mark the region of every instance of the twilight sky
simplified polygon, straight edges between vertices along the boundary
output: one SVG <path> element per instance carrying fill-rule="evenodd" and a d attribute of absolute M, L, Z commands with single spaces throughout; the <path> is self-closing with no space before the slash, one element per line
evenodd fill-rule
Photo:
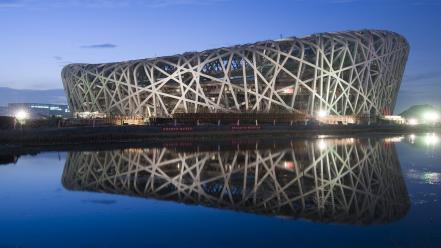
<path fill-rule="evenodd" d="M 366 28 L 385 29 L 397 32 L 405 36 L 411 45 L 411 50 L 397 104 L 396 113 L 413 104 L 429 103 L 441 107 L 441 0 L 262 0 L 4 0 L 0 0 L 0 86 L 21 89 L 45 89 L 62 88 L 60 72 L 65 64 L 76 62 L 95 63 L 118 61 L 175 54 L 270 39 L 277 39 L 281 36 L 302 36 L 317 32 L 353 30 Z"/>

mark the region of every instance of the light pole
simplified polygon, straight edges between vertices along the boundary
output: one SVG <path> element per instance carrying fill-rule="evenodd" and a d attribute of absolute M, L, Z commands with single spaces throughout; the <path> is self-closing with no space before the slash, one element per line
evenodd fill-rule
<path fill-rule="evenodd" d="M 16 115 L 14 115 L 16 119 L 17 119 L 21 126 L 24 124 L 25 124 L 26 119 L 30 118 L 29 117 L 29 113 L 24 110 L 19 110 L 14 114 Z"/>

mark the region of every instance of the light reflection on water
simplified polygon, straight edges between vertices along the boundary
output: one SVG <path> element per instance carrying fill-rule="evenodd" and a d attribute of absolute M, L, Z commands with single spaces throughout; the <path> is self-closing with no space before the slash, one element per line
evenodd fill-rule
<path fill-rule="evenodd" d="M 0 247 L 33 246 L 97 247 L 145 246 L 156 247 L 227 247 L 310 246 L 371 247 L 412 246 L 437 246 L 441 240 L 441 215 L 437 213 L 441 207 L 441 158 L 439 136 L 435 133 L 402 135 L 390 137 L 333 137 L 323 136 L 313 139 L 245 139 L 210 141 L 170 141 L 146 147 L 142 146 L 106 149 L 89 149 L 64 153 L 43 153 L 35 155 L 6 154 L 0 155 L 0 199 Z"/>
<path fill-rule="evenodd" d="M 407 172 L 407 177 L 416 181 L 419 183 L 424 184 L 440 184 L 441 180 L 441 173 L 435 172 L 417 171 L 419 170 L 413 169 L 409 169 L 408 174 Z"/>

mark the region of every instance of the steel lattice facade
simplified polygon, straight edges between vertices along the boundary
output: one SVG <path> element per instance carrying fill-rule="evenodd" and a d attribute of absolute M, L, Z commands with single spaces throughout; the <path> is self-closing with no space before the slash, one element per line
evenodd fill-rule
<path fill-rule="evenodd" d="M 300 38 L 287 38 L 197 52 L 185 53 L 181 55 L 103 64 L 69 64 L 62 70 L 62 77 L 69 104 L 74 113 L 87 112 L 97 112 L 109 115 L 153 117 L 167 117 L 176 113 L 263 112 L 302 113 L 314 116 L 318 111 L 325 111 L 331 115 L 341 116 L 365 114 L 388 115 L 393 111 L 409 51 L 409 46 L 405 38 L 393 32 L 377 30 L 363 30 L 335 33 L 322 33 Z"/>
<path fill-rule="evenodd" d="M 371 139 L 356 140 L 348 137 L 348 139 L 297 140 L 286 147 L 273 148 L 218 150 L 190 151 L 182 152 L 167 148 L 130 149 L 109 151 L 77 152 L 69 153 L 62 179 L 64 187 L 71 190 L 94 191 L 168 200 L 275 216 L 283 216 L 293 218 L 304 218 L 317 221 L 357 224 L 387 223 L 398 220 L 407 214 L 410 203 L 394 145 Z"/>

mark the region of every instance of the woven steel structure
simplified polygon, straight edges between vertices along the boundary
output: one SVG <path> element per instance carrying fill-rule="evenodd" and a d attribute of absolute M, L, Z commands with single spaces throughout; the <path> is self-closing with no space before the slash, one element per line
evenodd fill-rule
<path fill-rule="evenodd" d="M 338 116 L 366 114 L 387 115 L 393 111 L 409 51 L 409 46 L 405 38 L 393 32 L 376 30 L 361 30 L 348 32 L 316 34 L 302 38 L 289 38 L 267 41 L 171 56 L 104 64 L 69 64 L 62 70 L 62 77 L 69 104 L 74 113 L 89 112 L 97 112 L 108 115 L 152 117 L 169 117 L 175 113 L 264 112 L 302 113 L 313 116 L 319 111 Z"/>
<path fill-rule="evenodd" d="M 363 224 L 386 223 L 402 218 L 408 211 L 410 204 L 394 146 L 370 139 L 361 140 L 347 139 L 335 140 L 326 139 L 293 142 L 287 147 L 246 150 L 239 149 L 224 151 L 206 149 L 202 152 L 181 151 L 165 148 L 131 149 L 108 151 L 82 152 L 69 152 L 62 180 L 64 187 L 73 190 L 104 192 L 167 200 L 274 216 L 283 216 L 291 218 L 304 218 L 317 221 L 353 224 Z"/>

